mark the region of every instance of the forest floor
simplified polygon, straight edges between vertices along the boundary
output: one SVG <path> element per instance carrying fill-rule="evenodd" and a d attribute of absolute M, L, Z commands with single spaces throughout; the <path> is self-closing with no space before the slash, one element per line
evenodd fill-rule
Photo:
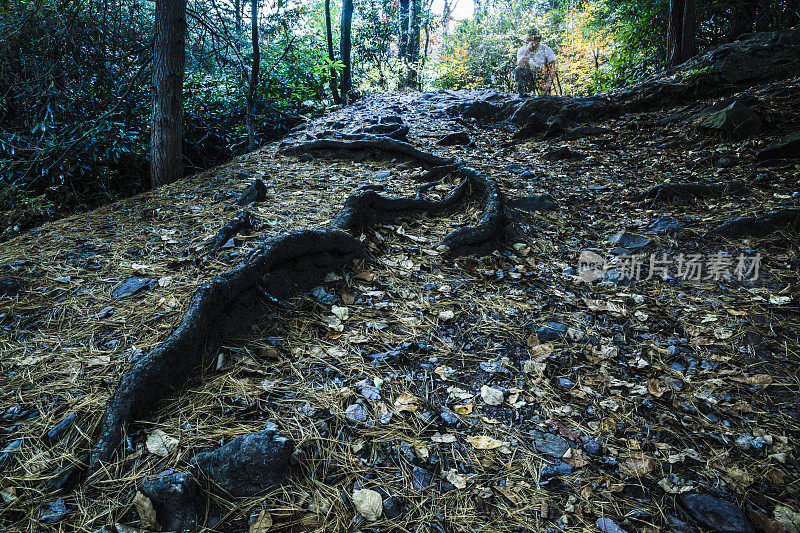
<path fill-rule="evenodd" d="M 715 238 L 706 232 L 726 220 L 800 205 L 797 160 L 757 166 L 754 156 L 771 141 L 795 130 L 800 111 L 798 83 L 773 84 L 767 97 L 745 94 L 766 124 L 764 133 L 738 141 L 696 127 L 712 101 L 601 120 L 591 135 L 512 139 L 516 127 L 449 116 L 444 108 L 470 98 L 469 92 L 373 96 L 315 121 L 282 143 L 290 145 L 329 130 L 345 131 L 397 114 L 410 128 L 407 141 L 422 149 L 455 158 L 498 180 L 508 199 L 547 194 L 559 205 L 555 210 L 518 212 L 529 232 L 485 257 L 446 258 L 432 248 L 445 233 L 481 218 L 477 205 L 442 217 L 422 217 L 379 226 L 362 237 L 373 257 L 329 275 L 321 286 L 223 346 L 216 366 L 163 403 L 156 414 L 129 427 L 125 453 L 104 479 L 94 479 L 58 496 L 46 488 L 61 467 L 84 458 L 105 403 L 130 362 L 160 343 L 181 319 L 196 286 L 235 265 L 264 238 L 296 229 L 325 227 L 354 189 L 366 183 L 383 185 L 388 196 L 413 197 L 420 171 L 405 162 L 284 157 L 276 143 L 186 180 L 79 215 L 53 222 L 0 245 L 0 446 L 12 446 L 1 459 L 0 520 L 2 531 L 93 531 L 115 523 L 118 531 L 149 530 L 146 506 L 133 504 L 138 482 L 163 470 L 182 470 L 190 456 L 273 421 L 297 445 L 291 478 L 279 489 L 255 498 L 212 497 L 223 513 L 217 529 L 226 531 L 307 530 L 489 531 L 584 531 L 606 517 L 627 532 L 692 531 L 692 510 L 678 503 L 681 493 L 708 494 L 734 503 L 762 531 L 797 531 L 800 526 L 800 415 L 798 274 L 798 233 L 781 226 L 763 237 Z M 267 183 L 267 199 L 248 208 L 261 224 L 210 258 L 197 249 L 240 209 L 234 201 L 255 177 Z M 723 184 L 744 181 L 749 189 L 690 201 L 633 200 L 631 196 L 663 183 Z M 369 522 L 351 496 L 361 488 L 377 490 L 383 502 L 383 515 Z M 578 269 L 581 254 L 606 262 L 596 281 Z M 435 141 L 452 132 L 467 132 L 469 146 L 438 147 Z M 145 280 L 133 295 L 114 297 L 114 290 L 131 277 Z M 75 432 L 47 437 L 47 431 L 73 413 Z M 562 161 L 553 152 L 563 146 L 581 155 Z M 642 270 L 625 279 L 635 254 Z M 442 196 L 454 185 L 444 180 L 433 192 Z"/>

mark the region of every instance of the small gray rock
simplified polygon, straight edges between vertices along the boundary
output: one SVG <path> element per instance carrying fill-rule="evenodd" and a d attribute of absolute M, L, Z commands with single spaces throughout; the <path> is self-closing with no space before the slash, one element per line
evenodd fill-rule
<path fill-rule="evenodd" d="M 414 488 L 418 490 L 424 489 L 430 485 L 432 480 L 432 474 L 418 466 L 414 466 L 412 470 L 412 483 Z"/>
<path fill-rule="evenodd" d="M 246 206 L 252 203 L 266 200 L 267 190 L 265 183 L 260 179 L 255 179 L 252 183 L 240 196 L 236 202 L 241 206 Z"/>
<path fill-rule="evenodd" d="M 762 126 L 762 122 L 759 116 L 750 108 L 738 100 L 737 100 L 725 108 L 709 115 L 706 119 L 701 122 L 700 127 L 706 129 L 712 129 L 720 131 L 730 135 L 738 139 L 742 139 L 760 133 Z"/>
<path fill-rule="evenodd" d="M 54 523 L 63 520 L 69 512 L 63 499 L 60 499 L 53 502 L 49 502 L 43 506 L 40 512 L 39 521 L 45 523 Z"/>
<path fill-rule="evenodd" d="M 194 530 L 205 513 L 205 498 L 201 497 L 196 483 L 188 473 L 167 470 L 150 479 L 143 481 L 140 488 L 141 492 L 151 500 L 159 524 L 167 530 L 177 531 Z"/>
<path fill-rule="evenodd" d="M 436 142 L 437 145 L 443 146 L 466 145 L 470 144 L 472 142 L 470 136 L 465 132 L 456 132 L 447 135 Z"/>
<path fill-rule="evenodd" d="M 608 238 L 609 241 L 616 244 L 621 247 L 626 248 L 630 250 L 634 250 L 645 247 L 651 244 L 653 240 L 644 236 L 628 232 L 623 232 L 623 233 L 612 235 Z"/>
<path fill-rule="evenodd" d="M 768 147 L 757 154 L 756 159 L 760 161 L 779 159 L 791 159 L 800 157 L 800 130 L 787 137 L 774 142 L 767 146 Z"/>
<path fill-rule="evenodd" d="M 685 493 L 679 497 L 681 503 L 692 518 L 702 525 L 721 533 L 756 533 L 754 528 L 738 506 L 728 501 L 719 499 L 707 494 Z"/>
<path fill-rule="evenodd" d="M 627 533 L 617 524 L 612 520 L 608 518 L 603 517 L 598 519 L 595 524 L 595 525 L 601 532 L 606 533 Z"/>
<path fill-rule="evenodd" d="M 552 198 L 547 195 L 537 195 L 535 196 L 518 197 L 516 198 L 510 199 L 505 203 L 511 208 L 530 213 L 537 211 L 544 211 L 557 209 L 558 205 Z"/>
<path fill-rule="evenodd" d="M 73 425 L 76 419 L 76 413 L 71 413 L 47 432 L 44 437 L 43 440 L 46 444 L 51 446 L 64 438 Z"/>
<path fill-rule="evenodd" d="M 368 415 L 366 411 L 362 405 L 356 403 L 350 405 L 345 411 L 346 416 L 352 420 L 358 422 L 364 422 L 368 419 Z"/>
<path fill-rule="evenodd" d="M 533 438 L 534 446 L 538 452 L 560 459 L 566 453 L 569 448 L 569 445 L 566 440 L 557 435 L 536 430 L 531 430 L 531 435 Z"/>
<path fill-rule="evenodd" d="M 540 342 L 544 342 L 555 341 L 563 339 L 567 335 L 568 326 L 564 324 L 553 322 L 545 322 L 537 331 L 537 337 Z"/>
<path fill-rule="evenodd" d="M 112 297 L 117 299 L 133 295 L 143 290 L 148 289 L 155 285 L 157 282 L 155 279 L 138 277 L 129 277 L 113 290 Z"/>
<path fill-rule="evenodd" d="M 549 462 L 544 462 L 540 471 L 540 478 L 545 479 L 556 476 L 567 475 L 572 473 L 574 469 L 571 465 L 559 460 L 551 463 Z"/>
<path fill-rule="evenodd" d="M 646 233 L 659 235 L 662 234 L 670 234 L 683 228 L 684 224 L 673 218 L 666 216 L 662 216 L 653 221 L 648 227 Z"/>

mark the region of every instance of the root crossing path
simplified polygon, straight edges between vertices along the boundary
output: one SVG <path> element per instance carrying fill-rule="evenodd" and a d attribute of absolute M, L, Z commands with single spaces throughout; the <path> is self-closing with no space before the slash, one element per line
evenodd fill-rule
<path fill-rule="evenodd" d="M 798 417 L 797 208 L 795 160 L 759 161 L 758 152 L 792 132 L 800 112 L 798 83 L 787 80 L 730 95 L 745 101 L 770 129 L 742 141 L 697 126 L 726 102 L 702 101 L 623 115 L 603 98 L 527 101 L 490 91 L 447 91 L 370 97 L 313 121 L 287 138 L 212 170 L 101 209 L 51 223 L 0 244 L 0 457 L 3 531 L 33 530 L 45 522 L 69 530 L 119 530 L 183 524 L 180 513 L 192 507 L 191 522 L 230 532 L 265 528 L 347 530 L 522 530 L 612 528 L 633 531 L 716 525 L 777 531 L 796 517 Z M 273 456 L 291 463 L 251 479 L 279 479 L 283 486 L 260 493 L 255 485 L 237 493 L 205 475 L 169 493 L 175 517 L 156 495 L 162 479 L 187 481 L 205 456 L 230 470 L 225 452 L 252 443 L 283 443 Z"/>

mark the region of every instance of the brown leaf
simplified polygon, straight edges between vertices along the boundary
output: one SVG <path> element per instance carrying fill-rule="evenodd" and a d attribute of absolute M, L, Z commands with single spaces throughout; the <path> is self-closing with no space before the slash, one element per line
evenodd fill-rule
<path fill-rule="evenodd" d="M 266 533 L 272 528 L 273 522 L 271 515 L 265 510 L 261 510 L 257 518 L 251 525 L 249 529 L 249 533 Z"/>
<path fill-rule="evenodd" d="M 770 518 L 750 510 L 748 514 L 751 520 L 759 531 L 771 533 L 787 533 L 786 527 L 782 524 Z"/>
<path fill-rule="evenodd" d="M 562 458 L 564 462 L 576 468 L 580 468 L 590 463 L 583 457 L 582 450 L 575 448 L 569 448 Z"/>
<path fill-rule="evenodd" d="M 144 528 L 155 531 L 161 531 L 161 527 L 158 523 L 156 517 L 156 513 L 150 500 L 145 495 L 138 491 L 137 491 L 133 501 L 133 503 L 138 513 Z"/>
<path fill-rule="evenodd" d="M 620 471 L 625 475 L 640 477 L 650 473 L 654 469 L 656 465 L 655 461 L 651 458 L 642 454 L 641 456 L 632 457 L 627 459 L 620 463 Z"/>
<path fill-rule="evenodd" d="M 355 301 L 355 297 L 352 292 L 351 292 L 345 288 L 341 288 L 340 294 L 342 301 L 345 305 L 352 305 Z"/>
<path fill-rule="evenodd" d="M 582 441 L 582 434 L 580 431 L 567 427 L 564 423 L 559 420 L 550 418 L 545 422 L 554 429 L 562 436 L 574 442 L 578 442 Z"/>
<path fill-rule="evenodd" d="M 650 394 L 658 398 L 662 397 L 665 392 L 669 391 L 669 387 L 665 383 L 663 379 L 653 378 L 648 381 L 648 390 Z"/>
<path fill-rule="evenodd" d="M 516 505 L 520 503 L 519 496 L 505 487 L 499 486 L 493 486 L 492 488 L 501 494 L 514 504 Z"/>
<path fill-rule="evenodd" d="M 418 399 L 412 394 L 408 392 L 404 392 L 395 400 L 394 405 L 395 410 L 399 412 L 416 412 L 419 408 Z"/>
<path fill-rule="evenodd" d="M 368 282 L 372 282 L 375 278 L 375 274 L 370 270 L 365 270 L 354 275 L 353 278 Z"/>

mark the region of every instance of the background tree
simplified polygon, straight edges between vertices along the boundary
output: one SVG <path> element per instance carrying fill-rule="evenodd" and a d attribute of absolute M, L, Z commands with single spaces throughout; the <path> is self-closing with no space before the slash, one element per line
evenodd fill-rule
<path fill-rule="evenodd" d="M 248 147 L 251 151 L 256 148 L 255 127 L 255 101 L 260 65 L 260 50 L 258 20 L 258 0 L 251 0 L 251 30 L 252 52 L 252 61 L 249 84 L 246 100 L 247 112 Z"/>
<path fill-rule="evenodd" d="M 185 0 L 156 0 L 153 58 L 153 86 L 150 153 L 151 182 L 153 187 L 172 182 L 183 176 L 182 150 L 183 128 L 183 100 L 182 96 L 185 60 L 186 6 Z"/>
<path fill-rule="evenodd" d="M 354 7 L 353 38 L 353 68 L 358 77 L 360 86 L 367 90 L 378 90 L 383 91 L 390 90 L 390 80 L 394 81 L 393 72 L 397 62 L 393 52 L 392 45 L 396 38 L 397 3 L 384 0 L 358 0 Z"/>
<path fill-rule="evenodd" d="M 421 12 L 422 4 L 421 0 L 410 0 L 409 5 L 409 21 L 407 50 L 408 68 L 407 79 L 405 85 L 411 88 L 417 89 L 420 48 Z"/>
<path fill-rule="evenodd" d="M 670 0 L 667 39 L 666 67 L 671 67 L 682 63 L 696 54 L 695 33 L 695 0 Z"/>
<path fill-rule="evenodd" d="M 410 2 L 413 0 L 399 0 L 399 22 L 398 57 L 399 61 L 398 84 L 398 89 L 403 89 L 407 87 L 408 77 L 408 69 L 409 57 L 408 52 L 409 32 L 410 10 Z"/>
<path fill-rule="evenodd" d="M 330 64 L 330 87 L 334 103 L 339 105 L 341 101 L 337 86 L 337 72 L 334 66 L 336 59 L 334 54 L 330 4 L 330 0 L 325 0 L 324 4 L 325 8 L 326 43 L 327 45 L 328 57 Z"/>
<path fill-rule="evenodd" d="M 351 33 L 353 14 L 353 0 L 343 0 L 341 17 L 340 32 L 340 54 L 343 67 L 341 77 L 341 97 L 344 102 L 348 102 L 350 97 L 352 76 L 351 61 L 351 50 L 352 46 Z"/>

